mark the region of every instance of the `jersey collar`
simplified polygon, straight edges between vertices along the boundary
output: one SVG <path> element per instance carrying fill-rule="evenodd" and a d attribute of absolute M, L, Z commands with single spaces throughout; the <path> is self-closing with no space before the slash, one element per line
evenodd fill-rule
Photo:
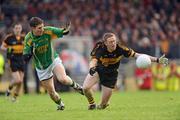
<path fill-rule="evenodd" d="M 31 34 L 30 34 L 33 39 L 39 38 L 41 36 L 35 36 L 31 30 Z"/>

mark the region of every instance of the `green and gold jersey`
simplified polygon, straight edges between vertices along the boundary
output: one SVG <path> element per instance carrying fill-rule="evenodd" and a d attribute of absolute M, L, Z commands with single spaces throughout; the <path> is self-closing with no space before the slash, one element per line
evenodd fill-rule
<path fill-rule="evenodd" d="M 55 27 L 46 26 L 45 28 L 44 26 L 44 32 L 42 36 L 34 36 L 32 32 L 30 32 L 25 36 L 24 47 L 23 54 L 33 54 L 33 61 L 35 65 L 36 68 L 41 69 L 45 69 L 51 65 L 56 57 L 58 57 L 58 55 L 54 50 L 52 44 L 52 40 L 54 39 L 61 38 L 63 35 L 63 30 L 60 29 Z"/>

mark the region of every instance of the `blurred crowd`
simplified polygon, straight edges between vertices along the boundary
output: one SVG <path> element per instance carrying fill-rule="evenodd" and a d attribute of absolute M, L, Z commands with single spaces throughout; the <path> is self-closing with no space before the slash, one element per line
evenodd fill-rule
<path fill-rule="evenodd" d="M 150 90 L 165 91 L 179 91 L 180 89 L 180 67 L 177 63 L 176 61 L 172 61 L 171 60 L 170 65 L 166 66 L 166 67 L 160 64 L 153 64 L 152 67 L 146 69 L 142 69 L 136 68 L 135 73 L 136 80 L 138 88 L 141 90 Z"/>
<path fill-rule="evenodd" d="M 11 26 L 14 22 L 19 21 L 23 24 L 23 30 L 25 33 L 29 31 L 28 21 L 30 17 L 34 16 L 38 16 L 45 20 L 47 24 L 56 26 L 60 26 L 61 22 L 69 20 L 72 22 L 71 35 L 89 35 L 93 37 L 94 43 L 102 38 L 102 34 L 107 31 L 113 31 L 117 34 L 120 39 L 122 43 L 127 44 L 138 52 L 143 52 L 152 55 L 160 56 L 163 52 L 170 58 L 180 58 L 180 2 L 177 0 L 0 0 L 2 4 L 0 10 L 0 40 L 4 35 L 5 33 L 9 32 Z"/>

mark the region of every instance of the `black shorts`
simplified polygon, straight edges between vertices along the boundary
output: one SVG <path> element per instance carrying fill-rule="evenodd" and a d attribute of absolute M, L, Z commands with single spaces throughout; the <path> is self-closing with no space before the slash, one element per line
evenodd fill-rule
<path fill-rule="evenodd" d="M 105 86 L 109 88 L 112 88 L 112 90 L 115 86 L 117 81 L 118 73 L 117 69 L 115 69 L 109 70 L 108 68 L 108 70 L 100 68 L 100 70 L 98 67 L 97 71 L 99 75 L 100 81 L 100 85 L 101 83 L 104 87 Z"/>
<path fill-rule="evenodd" d="M 12 56 L 12 57 L 8 59 L 9 63 L 10 63 L 10 67 L 12 72 L 20 71 L 24 72 L 24 68 L 25 66 L 23 58 L 23 56 Z"/>

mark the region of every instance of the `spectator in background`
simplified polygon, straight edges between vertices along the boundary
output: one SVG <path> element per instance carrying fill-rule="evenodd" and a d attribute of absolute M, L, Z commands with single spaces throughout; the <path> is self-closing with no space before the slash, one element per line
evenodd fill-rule
<path fill-rule="evenodd" d="M 138 52 L 142 52 L 149 55 L 153 55 L 154 53 L 154 52 L 151 42 L 150 44 L 150 39 L 147 37 L 143 37 L 142 40 L 139 41 L 140 48 L 139 46 Z"/>
<path fill-rule="evenodd" d="M 167 77 L 167 89 L 170 91 L 176 91 L 180 90 L 180 67 L 175 63 L 177 62 L 173 61 L 170 63 L 170 69 L 169 73 Z"/>
<path fill-rule="evenodd" d="M 1 78 L 4 73 L 5 63 L 4 57 L 1 50 L 0 51 L 0 80 L 1 82 Z"/>
<path fill-rule="evenodd" d="M 141 90 L 151 90 L 152 88 L 153 77 L 152 73 L 151 68 L 142 69 L 138 68 L 135 70 L 135 74 L 137 82 L 138 88 Z"/>
<path fill-rule="evenodd" d="M 169 66 L 164 67 L 163 65 L 159 64 L 156 64 L 152 65 L 153 80 L 153 89 L 158 91 L 167 90 L 167 77 L 169 73 Z"/>
<path fill-rule="evenodd" d="M 27 14 L 23 14 L 20 19 L 20 21 L 22 25 L 22 32 L 25 34 L 29 32 L 30 28 L 31 27 L 27 24 L 28 22 L 28 15 Z"/>
<path fill-rule="evenodd" d="M 160 34 L 160 43 L 161 55 L 163 53 L 167 55 L 168 56 L 169 56 L 170 44 L 170 40 L 168 40 L 168 39 L 164 33 L 162 31 Z"/>

